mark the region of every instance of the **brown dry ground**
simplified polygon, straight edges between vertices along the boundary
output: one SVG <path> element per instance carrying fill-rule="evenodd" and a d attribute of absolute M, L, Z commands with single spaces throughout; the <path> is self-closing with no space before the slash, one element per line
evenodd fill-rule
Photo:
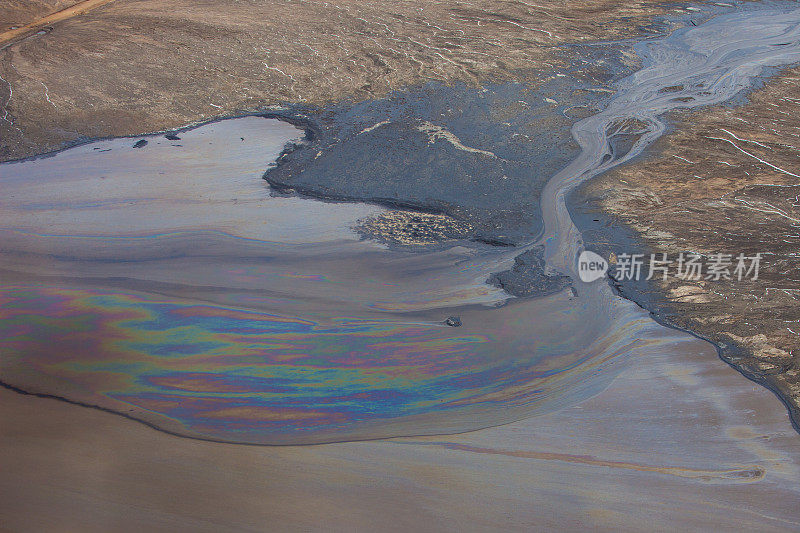
<path fill-rule="evenodd" d="M 84 14 L 53 24 L 50 32 L 15 41 L 0 52 L 0 161 L 46 152 L 88 137 L 131 135 L 173 128 L 215 117 L 244 113 L 286 103 L 317 103 L 384 96 L 388 91 L 431 81 L 478 83 L 510 79 L 537 83 L 567 61 L 564 50 L 556 47 L 568 43 L 652 34 L 654 15 L 683 13 L 688 2 L 589 0 L 492 1 L 488 0 L 376 2 L 361 0 L 242 0 L 237 2 L 182 0 L 117 0 Z M 63 6 L 63 2 L 17 1 L 0 9 L 0 29 L 32 21 L 23 17 L 40 17 Z"/>
<path fill-rule="evenodd" d="M 800 409 L 800 336 L 800 172 L 800 67 L 787 70 L 749 97 L 750 102 L 742 107 L 719 107 L 685 115 L 679 119 L 678 131 L 661 139 L 646 158 L 598 178 L 587 185 L 583 193 L 599 199 L 599 206 L 636 230 L 656 253 L 667 252 L 675 259 L 682 250 L 700 253 L 764 254 L 758 280 L 684 281 L 672 275 L 656 288 L 656 300 L 666 298 L 670 322 L 719 343 L 744 349 L 744 353 L 730 353 L 726 358 L 741 370 L 779 390 L 791 405 L 797 422 Z"/>

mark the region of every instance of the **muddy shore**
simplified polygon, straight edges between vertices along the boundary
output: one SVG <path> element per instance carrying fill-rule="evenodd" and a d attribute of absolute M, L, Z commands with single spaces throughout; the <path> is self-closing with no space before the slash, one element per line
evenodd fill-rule
<path fill-rule="evenodd" d="M 657 319 L 716 343 L 722 359 L 751 379 L 775 391 L 787 405 L 796 428 L 800 417 L 800 380 L 798 376 L 798 314 L 795 291 L 799 280 L 796 256 L 797 178 L 790 174 L 798 172 L 794 140 L 798 137 L 791 115 L 795 107 L 796 81 L 800 70 L 790 67 L 740 98 L 737 105 L 722 106 L 674 116 L 675 130 L 652 146 L 641 159 L 593 180 L 572 196 L 570 204 L 589 246 L 607 253 L 665 253 L 675 256 L 682 252 L 697 253 L 706 258 L 715 253 L 763 255 L 758 280 L 681 280 L 671 276 L 665 281 L 638 282 L 624 281 L 618 284 L 622 294 L 652 312 Z"/>
<path fill-rule="evenodd" d="M 303 120 L 311 136 L 305 143 L 290 145 L 264 177 L 277 190 L 330 200 L 362 201 L 449 216 L 469 226 L 468 239 L 496 246 L 513 246 L 532 241 L 542 233 L 539 196 L 547 179 L 579 153 L 569 129 L 577 119 L 564 113 L 568 109 L 590 114 L 605 106 L 614 81 L 631 73 L 636 67 L 619 48 L 603 50 L 607 65 L 600 92 L 596 83 L 584 83 L 580 72 L 566 70 L 536 89 L 519 83 L 487 85 L 479 89 L 461 85 L 429 84 L 423 88 L 396 92 L 387 99 L 314 108 L 294 108 L 289 114 L 275 113 L 270 116 Z"/>

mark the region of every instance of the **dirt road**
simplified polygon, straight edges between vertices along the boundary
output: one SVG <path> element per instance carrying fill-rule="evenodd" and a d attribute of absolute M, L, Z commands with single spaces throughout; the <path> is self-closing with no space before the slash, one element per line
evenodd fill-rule
<path fill-rule="evenodd" d="M 84 0 L 72 6 L 50 14 L 40 18 L 22 26 L 0 33 L 0 49 L 7 47 L 22 38 L 24 38 L 50 25 L 85 13 L 91 10 L 109 3 L 115 0 Z"/>

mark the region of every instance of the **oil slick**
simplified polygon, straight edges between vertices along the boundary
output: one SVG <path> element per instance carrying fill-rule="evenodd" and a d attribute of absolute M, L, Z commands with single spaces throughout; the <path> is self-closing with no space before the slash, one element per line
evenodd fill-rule
<path fill-rule="evenodd" d="M 462 431 L 498 424 L 579 400 L 603 388 L 613 376 L 609 362 L 657 339 L 646 339 L 647 321 L 628 310 L 593 322 L 584 318 L 594 310 L 565 291 L 542 298 L 507 302 L 509 295 L 484 281 L 512 261 L 514 252 L 460 241 L 412 253 L 363 239 L 353 230 L 361 220 L 393 213 L 380 207 L 271 196 L 259 173 L 299 130 L 270 118 L 250 117 L 215 123 L 181 133 L 180 147 L 157 135 L 137 150 L 127 138 L 76 147 L 48 158 L 0 166 L 4 196 L 0 205 L 3 271 L 0 376 L 5 383 L 32 392 L 50 394 L 132 416 L 170 432 L 204 439 L 265 444 L 303 443 Z M 447 316 L 461 316 L 460 328 L 446 326 Z"/>

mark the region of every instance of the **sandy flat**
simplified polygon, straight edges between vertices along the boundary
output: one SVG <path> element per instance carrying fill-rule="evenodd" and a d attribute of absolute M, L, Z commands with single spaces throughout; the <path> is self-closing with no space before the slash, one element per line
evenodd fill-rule
<path fill-rule="evenodd" d="M 193 531 L 358 530 L 464 530 L 535 529 L 659 530 L 692 529 L 784 531 L 800 527 L 798 474 L 800 470 L 800 440 L 787 421 L 786 412 L 774 396 L 720 363 L 710 346 L 700 341 L 680 341 L 678 335 L 671 349 L 634 356 L 608 390 L 578 405 L 508 425 L 460 435 L 298 447 L 266 447 L 216 444 L 170 436 L 112 414 L 1 390 L 0 396 L 0 521 L 11 531 Z"/>

